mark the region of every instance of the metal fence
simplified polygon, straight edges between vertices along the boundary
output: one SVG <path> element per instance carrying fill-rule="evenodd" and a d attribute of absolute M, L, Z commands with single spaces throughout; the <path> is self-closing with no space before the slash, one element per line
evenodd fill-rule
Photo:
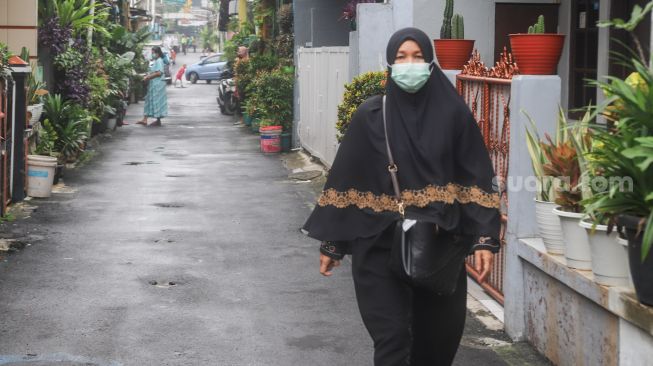
<path fill-rule="evenodd" d="M 10 202 L 9 187 L 9 174 L 8 167 L 9 158 L 7 149 L 8 133 L 8 115 L 7 84 L 4 79 L 0 78 L 0 157 L 0 215 L 5 215 L 8 203 Z"/>
<path fill-rule="evenodd" d="M 341 103 L 345 85 L 349 79 L 349 47 L 323 47 L 321 48 L 300 48 L 298 58 L 299 110 L 298 132 L 301 146 L 314 156 L 318 158 L 326 165 L 330 167 L 335 157 L 338 145 L 336 137 L 337 105 Z"/>
<path fill-rule="evenodd" d="M 489 69 L 484 66 L 477 52 L 465 67 L 462 74 L 456 76 L 456 86 L 459 93 L 467 103 L 480 127 L 484 140 L 492 161 L 500 190 L 502 219 L 502 227 L 500 235 L 501 250 L 494 258 L 493 270 L 489 276 L 481 285 L 491 295 L 503 305 L 504 300 L 503 291 L 503 282 L 505 270 L 505 257 L 504 252 L 508 202 L 506 186 L 508 171 L 510 131 L 510 103 L 512 76 L 516 71 L 510 55 L 505 50 L 502 59 L 495 68 Z M 468 273 L 478 281 L 479 274 L 474 268 L 474 259 L 470 257 L 467 261 Z"/>

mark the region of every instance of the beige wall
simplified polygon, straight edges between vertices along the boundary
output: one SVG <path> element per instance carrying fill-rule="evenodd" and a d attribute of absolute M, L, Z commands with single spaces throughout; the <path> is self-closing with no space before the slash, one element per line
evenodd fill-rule
<path fill-rule="evenodd" d="M 37 56 L 37 23 L 38 19 L 37 0 L 0 0 L 0 42 L 7 44 L 10 50 L 14 53 L 18 55 L 23 47 L 28 47 L 31 56 Z"/>

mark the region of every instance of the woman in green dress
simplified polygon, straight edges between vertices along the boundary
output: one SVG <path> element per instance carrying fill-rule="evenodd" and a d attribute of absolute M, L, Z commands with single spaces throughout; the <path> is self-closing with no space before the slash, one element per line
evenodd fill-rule
<path fill-rule="evenodd" d="M 160 47 L 156 46 L 152 48 L 152 56 L 154 60 L 148 74 L 144 77 L 144 81 L 148 81 L 148 90 L 145 99 L 144 114 L 144 118 L 136 123 L 148 126 L 161 126 L 161 119 L 167 116 L 168 109 L 167 104 L 166 85 L 164 72 L 163 53 Z M 148 125 L 148 117 L 156 118 L 156 121 Z"/>

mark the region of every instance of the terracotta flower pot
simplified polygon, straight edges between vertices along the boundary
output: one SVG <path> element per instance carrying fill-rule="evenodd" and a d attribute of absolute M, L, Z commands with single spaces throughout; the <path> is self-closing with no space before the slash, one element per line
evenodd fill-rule
<path fill-rule="evenodd" d="M 510 41 L 512 53 L 519 69 L 520 74 L 525 75 L 552 75 L 556 73 L 556 69 L 560 58 L 565 39 L 565 35 L 561 34 L 510 34 Z"/>
<path fill-rule="evenodd" d="M 470 59 L 475 40 L 444 39 L 434 39 L 434 45 L 437 59 L 441 69 L 446 70 L 461 70 L 466 62 Z"/>

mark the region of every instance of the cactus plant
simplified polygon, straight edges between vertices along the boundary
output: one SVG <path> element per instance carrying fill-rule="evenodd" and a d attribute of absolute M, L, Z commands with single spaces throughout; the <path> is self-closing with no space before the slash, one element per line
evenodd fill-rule
<path fill-rule="evenodd" d="M 536 24 L 529 26 L 528 33 L 531 34 L 541 34 L 545 33 L 545 27 L 544 16 L 540 15 Z"/>
<path fill-rule="evenodd" d="M 464 20 L 463 16 L 459 14 L 455 14 L 452 19 L 451 24 L 452 31 L 451 32 L 451 39 L 464 39 Z"/>
<path fill-rule="evenodd" d="M 454 8 L 453 0 L 445 0 L 446 4 L 444 12 L 443 21 L 440 34 L 440 39 L 451 39 L 452 28 L 453 6 Z"/>

